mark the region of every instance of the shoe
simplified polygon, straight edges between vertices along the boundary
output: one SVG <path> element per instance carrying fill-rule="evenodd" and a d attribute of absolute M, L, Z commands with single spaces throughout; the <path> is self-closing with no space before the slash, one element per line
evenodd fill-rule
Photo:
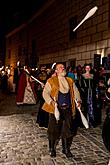
<path fill-rule="evenodd" d="M 56 158 L 56 149 L 55 144 L 56 144 L 55 140 L 49 140 L 49 148 L 50 156 L 54 158 L 55 156 Z"/>
<path fill-rule="evenodd" d="M 72 158 L 73 156 L 71 152 L 70 151 L 70 145 L 71 147 L 70 139 L 62 139 L 62 153 L 66 155 L 67 158 Z"/>
<path fill-rule="evenodd" d="M 53 158 L 56 157 L 56 151 L 55 150 L 51 150 L 50 152 L 50 156 Z"/>
<path fill-rule="evenodd" d="M 72 158 L 73 156 L 73 154 L 69 151 L 62 150 L 62 153 L 65 154 L 66 157 L 68 158 Z"/>

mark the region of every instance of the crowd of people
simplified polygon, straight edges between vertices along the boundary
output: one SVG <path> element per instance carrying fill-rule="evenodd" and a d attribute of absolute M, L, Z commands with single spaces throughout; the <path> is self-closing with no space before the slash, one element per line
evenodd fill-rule
<path fill-rule="evenodd" d="M 102 111 L 106 98 L 107 83 L 109 78 L 109 74 L 104 74 L 106 73 L 103 67 L 101 66 L 97 69 L 93 68 L 91 64 L 85 64 L 83 67 L 79 64 L 76 68 L 70 67 L 65 68 L 63 64 L 59 63 L 54 66 L 54 68 L 49 69 L 45 66 L 41 66 L 38 70 L 32 70 L 29 66 L 25 66 L 22 70 L 20 67 L 16 67 L 14 71 L 14 77 L 13 81 L 16 85 L 15 91 L 16 95 L 16 105 L 31 104 L 35 104 L 39 103 L 39 110 L 36 118 L 36 122 L 39 126 L 47 129 L 50 157 L 56 157 L 56 146 L 60 138 L 62 139 L 62 152 L 67 156 L 65 157 L 70 158 L 73 156 L 70 150 L 71 145 L 73 137 L 76 135 L 78 127 L 84 127 L 82 123 L 80 115 L 77 109 L 81 107 L 83 114 L 87 120 L 90 128 L 94 128 L 102 123 Z M 106 135 L 103 133 L 103 138 Z"/>

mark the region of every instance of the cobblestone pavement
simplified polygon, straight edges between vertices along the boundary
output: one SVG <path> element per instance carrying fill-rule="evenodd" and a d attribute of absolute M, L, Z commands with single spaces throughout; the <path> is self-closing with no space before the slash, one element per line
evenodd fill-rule
<path fill-rule="evenodd" d="M 71 150 L 74 156 L 74 158 L 70 160 L 66 158 L 62 153 L 61 140 L 57 146 L 57 156 L 55 159 L 51 159 L 48 152 L 48 144 L 46 130 L 42 128 L 41 130 L 36 123 L 36 117 L 38 109 L 38 105 L 32 106 L 25 106 L 17 107 L 15 103 L 15 96 L 16 95 L 12 94 L 10 95 L 0 95 L 0 165 L 107 165 L 109 157 L 109 154 L 106 149 L 103 143 L 101 136 L 101 126 L 96 128 L 92 128 L 87 130 L 84 128 L 79 128 L 78 131 L 77 135 L 74 137 L 72 147 L 71 145 Z"/>

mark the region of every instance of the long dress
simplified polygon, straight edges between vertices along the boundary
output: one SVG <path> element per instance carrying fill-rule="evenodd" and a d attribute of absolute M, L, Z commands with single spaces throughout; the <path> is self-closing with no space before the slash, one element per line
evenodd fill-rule
<path fill-rule="evenodd" d="M 85 74 L 82 74 L 81 83 L 81 91 L 82 91 L 81 93 L 82 97 L 81 95 L 82 99 L 82 105 L 84 109 L 84 113 L 88 121 L 90 127 L 96 127 L 97 125 L 98 112 L 97 111 L 96 96 L 96 86 L 92 73 L 90 77 L 86 77 Z"/>
<path fill-rule="evenodd" d="M 31 82 L 29 77 L 25 72 L 24 70 L 20 77 L 18 87 L 16 98 L 16 103 L 17 105 L 28 104 L 36 104 L 36 94 L 34 90 L 34 86 L 33 82 Z"/>

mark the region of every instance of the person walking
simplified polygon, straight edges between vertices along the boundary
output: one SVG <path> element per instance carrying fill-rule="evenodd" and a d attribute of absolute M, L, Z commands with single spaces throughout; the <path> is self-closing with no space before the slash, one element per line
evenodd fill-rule
<path fill-rule="evenodd" d="M 84 112 L 85 116 L 88 120 L 89 126 L 94 128 L 95 127 L 98 125 L 99 112 L 98 112 L 97 108 L 96 89 L 96 82 L 94 78 L 94 76 L 95 75 L 91 74 L 91 64 L 86 64 L 84 65 L 85 73 L 82 74 L 81 82 L 80 86 L 81 85 L 80 89 L 81 89 L 82 106 L 84 108 Z"/>
<path fill-rule="evenodd" d="M 17 63 L 17 65 L 14 69 L 13 82 L 14 85 L 15 83 L 15 94 L 17 94 L 18 86 L 19 81 L 21 74 L 21 65 L 19 60 Z"/>
<path fill-rule="evenodd" d="M 106 111 L 106 116 L 103 123 L 102 128 L 102 136 L 103 142 L 105 146 L 109 153 L 110 153 L 110 77 L 107 82 L 106 95 L 105 93 L 106 99 L 106 106 L 107 104 Z M 108 165 L 110 165 L 110 157 L 109 160 Z"/>
<path fill-rule="evenodd" d="M 104 120 L 104 122 L 102 128 L 102 136 L 103 142 L 105 146 L 109 153 L 110 153 L 110 107 L 109 105 L 106 111 L 108 112 L 106 112 L 106 116 Z M 110 157 L 109 160 L 108 165 L 110 165 Z"/>
<path fill-rule="evenodd" d="M 47 128 L 48 126 L 49 115 L 48 112 L 47 112 L 43 110 L 42 109 L 42 105 L 44 104 L 44 100 L 42 96 L 42 93 L 43 89 L 41 85 L 39 83 L 37 90 L 37 94 L 39 102 L 39 108 L 37 116 L 36 122 L 40 128 Z M 40 69 L 39 74 L 37 76 L 38 80 L 39 80 L 45 84 L 47 79 L 47 75 L 48 77 L 47 73 L 45 65 L 44 67 L 43 65 Z"/>
<path fill-rule="evenodd" d="M 34 105 L 36 104 L 37 97 L 35 91 L 34 86 L 35 82 L 31 80 L 33 79 L 27 74 L 26 69 L 30 74 L 31 72 L 31 68 L 27 66 L 23 71 L 21 75 L 19 80 L 17 93 L 16 98 L 16 104 L 19 105 L 27 104 Z"/>
<path fill-rule="evenodd" d="M 48 79 L 43 90 L 43 97 L 45 101 L 45 102 L 43 105 L 42 109 L 49 113 L 49 120 L 47 133 L 48 135 L 49 144 L 49 148 L 50 156 L 52 157 L 56 157 L 56 145 L 60 137 L 61 137 L 62 141 L 62 151 L 66 156 L 68 158 L 74 157 L 73 156 L 70 150 L 70 149 L 72 142 L 74 136 L 75 136 L 77 128 L 77 124 L 75 119 L 76 109 L 75 100 L 77 100 L 77 107 L 80 107 L 81 105 L 81 101 L 79 92 L 76 86 L 75 85 L 74 80 L 68 77 L 65 77 L 66 73 L 65 68 L 63 64 L 57 64 L 56 66 L 55 73 L 56 71 L 56 76 L 52 76 L 52 77 Z"/>

